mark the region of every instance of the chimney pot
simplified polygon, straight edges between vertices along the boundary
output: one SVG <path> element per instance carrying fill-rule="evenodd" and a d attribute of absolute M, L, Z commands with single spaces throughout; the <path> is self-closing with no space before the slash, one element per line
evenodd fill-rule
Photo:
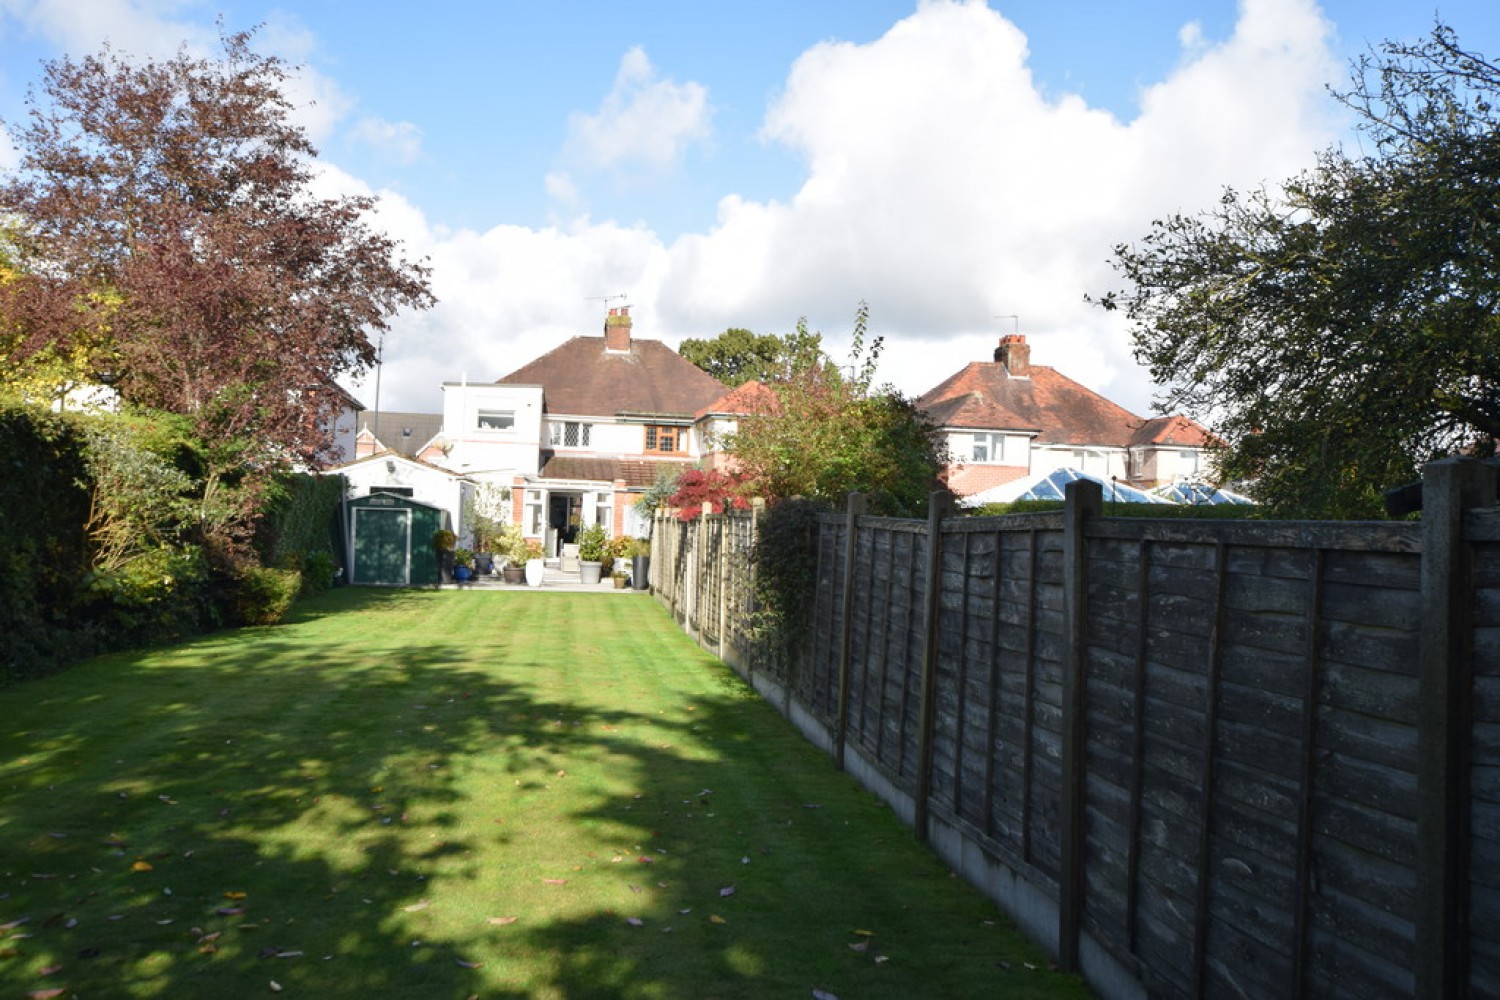
<path fill-rule="evenodd" d="M 605 347 L 608 352 L 629 352 L 631 348 L 631 330 L 632 322 L 628 312 L 630 306 L 610 307 L 604 327 Z"/>
<path fill-rule="evenodd" d="M 1024 335 L 1012 334 L 1001 337 L 994 353 L 994 360 L 1004 365 L 1011 376 L 1029 377 L 1029 360 L 1030 350 Z"/>

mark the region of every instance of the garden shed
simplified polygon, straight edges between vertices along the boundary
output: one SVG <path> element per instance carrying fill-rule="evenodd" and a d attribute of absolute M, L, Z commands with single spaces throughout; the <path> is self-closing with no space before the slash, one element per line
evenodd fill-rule
<path fill-rule="evenodd" d="M 347 501 L 350 582 L 356 585 L 401 586 L 435 586 L 440 582 L 439 569 L 431 542 L 434 532 L 451 526 L 448 511 L 404 496 L 377 492 Z"/>

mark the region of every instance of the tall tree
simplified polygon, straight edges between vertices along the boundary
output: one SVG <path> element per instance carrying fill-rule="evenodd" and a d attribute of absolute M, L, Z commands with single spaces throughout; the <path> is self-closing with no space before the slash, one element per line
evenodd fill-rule
<path fill-rule="evenodd" d="M 760 334 L 741 328 L 731 328 L 712 339 L 684 339 L 679 346 L 679 354 L 728 386 L 736 387 L 752 380 L 766 381 L 793 370 L 827 360 L 822 351 L 820 334 L 806 331 L 805 324 L 794 333 L 786 335 Z"/>
<path fill-rule="evenodd" d="M 1500 428 L 1500 66 L 1460 47 L 1452 31 L 1442 25 L 1418 44 L 1388 43 L 1356 64 L 1351 91 L 1338 96 L 1355 111 L 1371 145 L 1365 156 L 1327 149 L 1314 168 L 1272 189 L 1225 193 L 1217 208 L 1198 217 L 1176 215 L 1157 222 L 1141 243 L 1116 248 L 1116 266 L 1130 287 L 1102 298 L 1105 308 L 1123 307 L 1132 323 L 1137 355 L 1162 387 L 1164 406 L 1205 413 L 1228 444 L 1221 463 L 1227 477 L 1252 479 L 1251 492 L 1281 512 L 1341 516 L 1376 513 L 1379 490 L 1413 477 L 1424 460 L 1461 450 L 1492 451 Z"/>
<path fill-rule="evenodd" d="M 314 146 L 291 118 L 283 63 L 251 51 L 247 32 L 226 36 L 220 59 L 193 58 L 185 50 L 166 61 L 131 61 L 113 51 L 46 64 L 41 88 L 28 92 L 29 118 L 8 128 L 22 155 L 19 169 L 0 184 L 12 228 L 6 249 L 19 279 L 0 283 L 0 336 L 10 362 L 47 355 L 89 362 L 92 378 L 113 385 L 128 403 L 188 415 L 204 443 L 206 493 L 293 458 L 316 464 L 326 453 L 341 394 L 332 380 L 360 372 L 376 360 L 370 337 L 400 308 L 431 305 L 427 267 L 404 259 L 396 242 L 369 227 L 370 197 L 319 198 L 312 190 Z M 205 527 L 235 533 L 233 523 Z"/>
<path fill-rule="evenodd" d="M 767 380 L 771 391 L 753 413 L 743 416 L 724 450 L 733 457 L 748 492 L 775 500 L 798 496 L 837 504 L 848 491 L 869 494 L 873 512 L 896 516 L 922 515 L 946 457 L 942 436 L 916 407 L 890 386 L 875 386 L 874 375 L 883 343 L 879 337 L 866 344 L 868 309 L 862 302 L 857 313 L 847 375 L 829 360 L 787 368 Z M 800 322 L 796 336 L 805 344 L 811 335 Z"/>

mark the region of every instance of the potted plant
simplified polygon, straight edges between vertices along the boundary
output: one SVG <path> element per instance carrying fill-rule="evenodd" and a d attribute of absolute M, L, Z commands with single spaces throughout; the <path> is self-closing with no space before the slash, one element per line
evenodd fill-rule
<path fill-rule="evenodd" d="M 536 540 L 529 540 L 524 543 L 525 568 L 524 572 L 526 583 L 533 587 L 538 587 L 543 583 L 545 566 L 541 541 Z"/>
<path fill-rule="evenodd" d="M 603 568 L 602 562 L 607 550 L 607 540 L 604 527 L 599 524 L 593 524 L 581 530 L 578 536 L 578 554 L 580 562 L 580 577 L 583 584 L 599 584 Z"/>
<path fill-rule="evenodd" d="M 631 580 L 633 589 L 638 590 L 645 590 L 649 587 L 650 543 L 649 538 L 638 538 L 633 541 L 631 552 L 632 560 Z"/>
<path fill-rule="evenodd" d="M 624 589 L 629 581 L 629 577 L 625 570 L 617 570 L 612 575 L 612 579 L 615 589 Z"/>
<path fill-rule="evenodd" d="M 460 583 L 466 583 L 473 574 L 474 566 L 474 556 L 470 549 L 462 548 L 457 548 L 452 552 L 453 564 L 453 575 L 455 580 Z"/>
<path fill-rule="evenodd" d="M 608 540 L 603 570 L 605 574 L 613 576 L 616 571 L 625 572 L 625 565 L 630 556 L 633 540 L 628 535 L 619 535 Z"/>
<path fill-rule="evenodd" d="M 432 536 L 431 543 L 437 559 L 440 582 L 453 579 L 454 561 L 454 549 L 457 539 L 455 533 L 447 529 L 438 529 Z"/>
<path fill-rule="evenodd" d="M 524 567 L 528 558 L 526 541 L 519 523 L 509 523 L 502 528 L 494 543 L 497 556 L 503 560 L 502 575 L 506 583 L 519 584 L 524 581 Z"/>

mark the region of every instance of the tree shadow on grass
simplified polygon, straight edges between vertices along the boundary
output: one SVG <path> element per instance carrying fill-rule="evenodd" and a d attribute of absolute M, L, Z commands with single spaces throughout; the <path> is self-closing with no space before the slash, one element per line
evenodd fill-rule
<path fill-rule="evenodd" d="M 381 616 L 409 600 L 447 601 L 454 595 L 364 591 L 334 595 L 285 627 L 226 634 L 155 652 L 105 658 L 0 695 L 0 912 L 0 984 L 85 995 L 239 996 L 268 990 L 290 996 L 755 996 L 820 988 L 844 995 L 892 995 L 941 982 L 949 995 L 965 995 L 943 966 L 995 962 L 991 908 L 972 893 L 957 897 L 972 934 L 934 938 L 921 913 L 931 902 L 889 876 L 892 863 L 947 892 L 947 874 L 875 800 L 851 789 L 791 728 L 707 657 L 675 646 L 661 658 L 694 678 L 684 700 L 643 697 L 640 681 L 603 665 L 542 663 L 520 634 L 442 635 L 420 644 L 386 638 Z M 539 677 L 562 668 L 588 671 L 586 696 L 561 700 L 540 695 Z M 323 628 L 346 630 L 336 640 L 313 634 Z M 875 963 L 889 939 L 890 963 Z"/>

